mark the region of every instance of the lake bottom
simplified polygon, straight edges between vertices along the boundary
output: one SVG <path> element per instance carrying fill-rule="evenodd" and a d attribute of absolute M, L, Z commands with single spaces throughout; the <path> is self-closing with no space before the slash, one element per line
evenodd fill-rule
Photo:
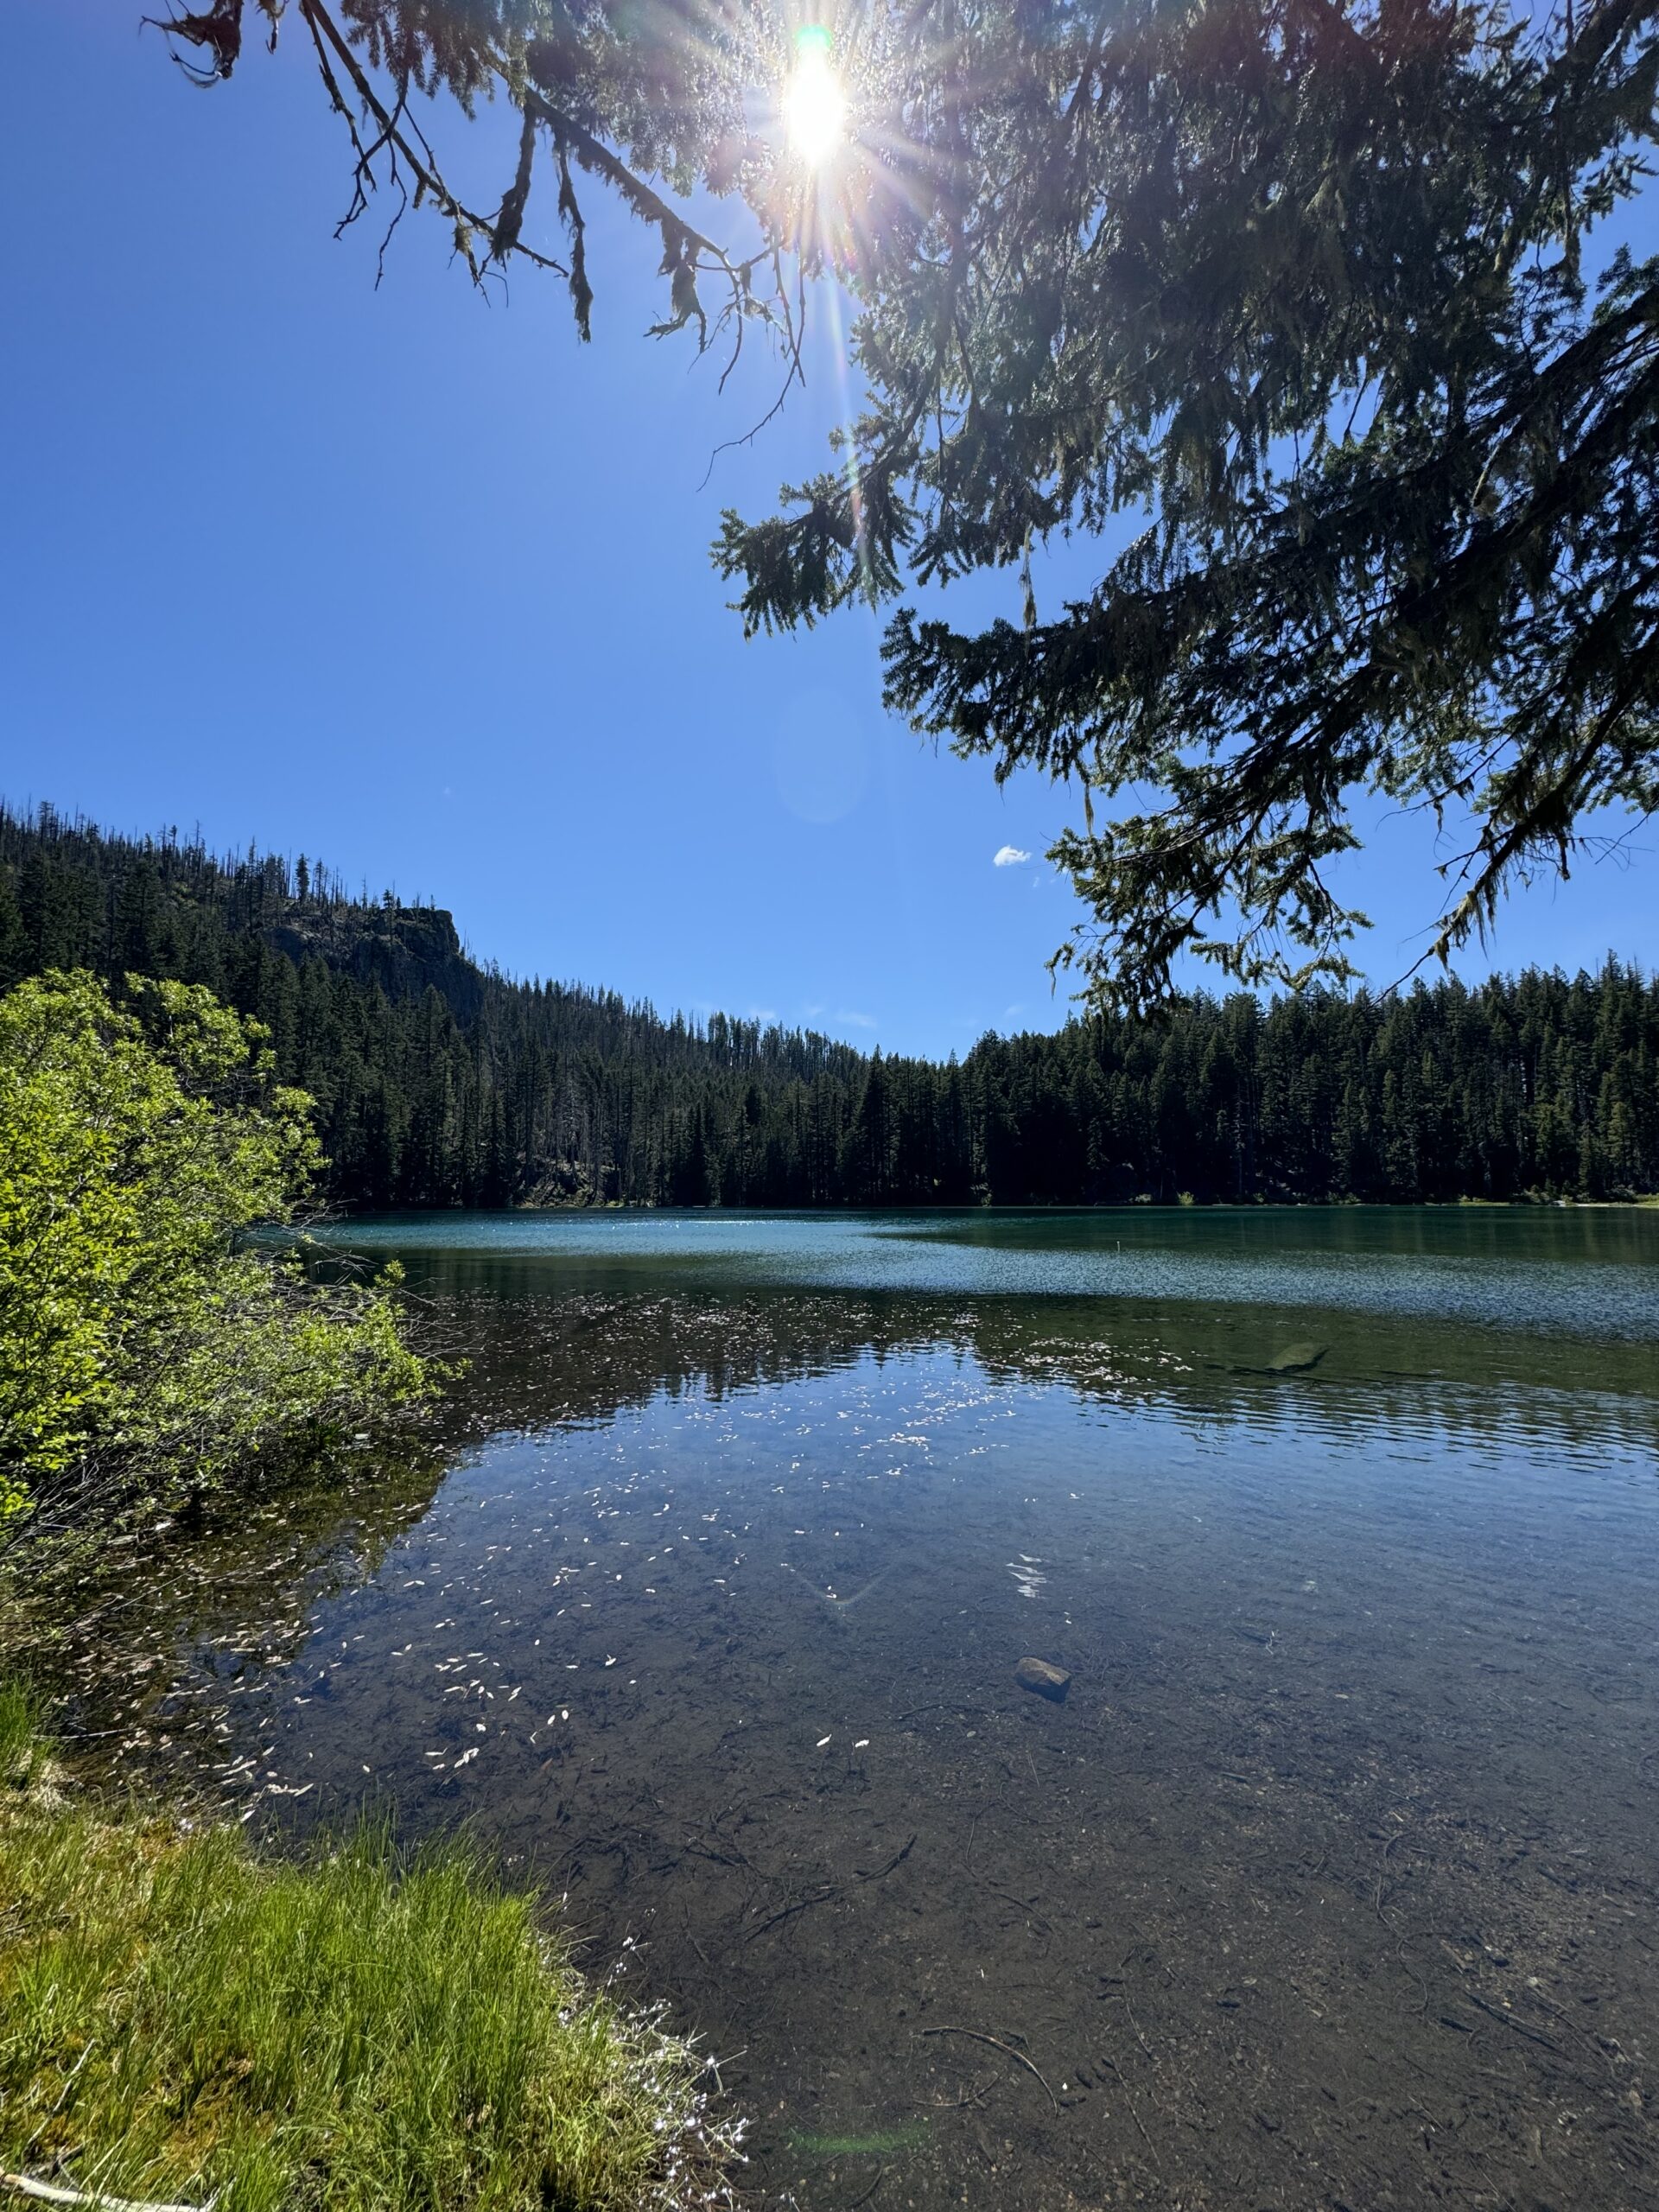
<path fill-rule="evenodd" d="M 1057 1370 L 1052 1318 L 821 1297 L 726 1301 L 673 1298 L 480 1300 L 466 1324 L 480 1366 L 439 1478 L 376 1531 L 274 1511 L 260 1542 L 222 1547 L 171 1587 L 175 1647 L 165 1668 L 129 1684 L 127 1754 L 297 1833 L 384 1797 L 411 1834 L 461 1820 L 564 1905 L 587 1966 L 702 2036 L 731 2101 L 753 2116 L 744 2200 L 811 2212 L 971 2204 L 1020 2212 L 1135 2203 L 1226 2212 L 1448 2205 L 1636 2209 L 1659 2193 L 1649 2065 L 1658 2045 L 1654 1452 L 1630 1405 L 1556 1407 L 1463 1381 L 1390 1397 L 1332 1363 L 1225 1375 L 1169 1347 L 1077 1380 L 1083 1321 L 1071 1315 Z M 1063 1702 L 1021 1688 L 1014 1669 L 1031 1656 L 1071 1674 Z"/>

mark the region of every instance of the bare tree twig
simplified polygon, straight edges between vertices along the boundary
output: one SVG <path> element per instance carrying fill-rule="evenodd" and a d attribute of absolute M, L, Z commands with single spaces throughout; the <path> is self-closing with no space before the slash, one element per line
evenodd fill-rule
<path fill-rule="evenodd" d="M 1056 2114 L 1060 2111 L 1058 2098 L 1046 2078 L 1032 2060 L 1011 2044 L 991 2033 L 962 2025 L 948 2024 L 921 2029 L 920 2034 L 929 2037 L 956 2035 L 970 2038 L 1001 2050 L 1033 2075 L 1045 2091 Z"/>

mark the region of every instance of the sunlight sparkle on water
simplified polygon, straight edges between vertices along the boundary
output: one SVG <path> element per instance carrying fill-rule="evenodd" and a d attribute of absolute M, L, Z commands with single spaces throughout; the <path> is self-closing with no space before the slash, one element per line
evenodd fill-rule
<path fill-rule="evenodd" d="M 830 57 L 830 36 L 821 27 L 810 26 L 798 34 L 797 67 L 783 96 L 783 111 L 790 147 L 808 167 L 817 168 L 829 160 L 843 141 L 846 118 L 846 100 Z"/>

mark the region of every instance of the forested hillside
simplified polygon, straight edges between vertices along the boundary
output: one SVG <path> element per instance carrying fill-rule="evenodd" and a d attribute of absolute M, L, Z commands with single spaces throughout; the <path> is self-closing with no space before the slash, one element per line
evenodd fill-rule
<path fill-rule="evenodd" d="M 272 1030 L 282 1073 L 317 1098 L 334 1199 L 354 1208 L 606 1203 L 772 1206 L 1331 1198 L 1402 1201 L 1559 1195 L 1606 1197 L 1659 1190 L 1659 984 L 1611 961 L 1594 976 L 1529 972 L 1471 989 L 1452 981 L 1389 999 L 1328 994 L 1274 1001 L 1192 995 L 1147 1021 L 1090 1017 L 1049 1035 L 987 1036 L 958 1064 L 861 1054 L 824 1036 L 718 1016 L 696 1023 L 582 986 L 512 980 L 467 957 L 448 912 L 357 892 L 307 858 L 215 858 L 197 841 L 116 837 L 45 810 L 28 819 L 0 809 L 0 987 L 48 967 L 89 969 L 117 987 L 128 972 L 202 982 Z"/>

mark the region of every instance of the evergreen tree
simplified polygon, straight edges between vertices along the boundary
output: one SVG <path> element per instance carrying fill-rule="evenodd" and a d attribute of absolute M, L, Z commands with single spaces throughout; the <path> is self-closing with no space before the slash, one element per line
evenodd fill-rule
<path fill-rule="evenodd" d="M 842 1189 L 852 1204 L 879 1206 L 887 1203 L 890 1193 L 889 1161 L 891 1141 L 889 1086 L 887 1075 L 879 1047 L 868 1065 L 856 1111 L 843 1147 Z"/>
<path fill-rule="evenodd" d="M 704 1027 L 581 987 L 512 981 L 466 960 L 447 914 L 339 894 L 314 868 L 308 903 L 298 898 L 299 871 L 259 854 L 223 861 L 174 837 L 139 844 L 43 813 L 25 821 L 0 809 L 0 982 L 64 964 L 88 968 L 119 998 L 136 954 L 158 979 L 202 982 L 269 1029 L 277 1071 L 316 1100 L 328 1198 L 353 1208 L 601 1203 L 770 1206 L 1106 1204 L 1135 1199 L 1224 1201 L 1624 1196 L 1659 1189 L 1659 984 L 1614 961 L 1577 978 L 1534 970 L 1471 988 L 1450 982 L 1386 998 L 1317 990 L 1263 1004 L 1250 994 L 1187 996 L 1145 1018 L 1095 1014 L 1049 1035 L 985 1036 L 961 1065 L 859 1052 L 823 1037 L 715 1016 Z"/>
<path fill-rule="evenodd" d="M 728 514 L 716 552 L 753 630 L 983 570 L 1019 578 L 1014 605 L 977 633 L 900 608 L 887 636 L 890 702 L 1004 775 L 1026 764 L 1100 796 L 1055 849 L 1092 919 L 1071 946 L 1103 1001 L 1157 999 L 1183 949 L 1242 982 L 1345 976 L 1356 915 L 1332 891 L 1331 864 L 1353 844 L 1357 793 L 1448 806 L 1470 822 L 1471 855 L 1438 925 L 1442 950 L 1484 923 L 1516 873 L 1560 867 L 1598 807 L 1659 804 L 1659 258 L 1613 248 L 1615 219 L 1652 168 L 1659 0 L 1595 0 L 1531 14 L 1485 0 L 1128 0 L 1107 10 L 1060 0 L 844 10 L 829 57 L 850 104 L 845 140 L 817 170 L 780 130 L 757 126 L 757 89 L 780 103 L 796 62 L 788 10 L 568 7 L 546 0 L 301 0 L 287 16 L 347 131 L 359 213 L 391 169 L 437 214 L 476 283 L 517 254 L 564 280 L 583 337 L 594 308 L 582 194 L 595 181 L 651 231 L 667 300 L 657 333 L 776 336 L 785 391 L 798 371 L 805 276 L 829 270 L 857 302 L 852 349 L 869 397 L 833 463 L 757 525 Z M 521 119 L 498 206 L 467 204 L 410 111 L 415 92 L 450 92 L 466 117 L 499 97 Z M 1033 552 L 1049 539 L 1121 533 L 1126 512 L 1147 518 L 1071 603 L 1043 606 Z M 172 41 L 205 81 L 231 76 L 250 0 L 213 0 L 173 15 Z M 724 242 L 691 220 L 694 193 L 734 227 Z M 1107 818 L 1128 785 L 1160 792 L 1145 812 Z M 273 41 L 283 9 L 251 0 Z"/>

